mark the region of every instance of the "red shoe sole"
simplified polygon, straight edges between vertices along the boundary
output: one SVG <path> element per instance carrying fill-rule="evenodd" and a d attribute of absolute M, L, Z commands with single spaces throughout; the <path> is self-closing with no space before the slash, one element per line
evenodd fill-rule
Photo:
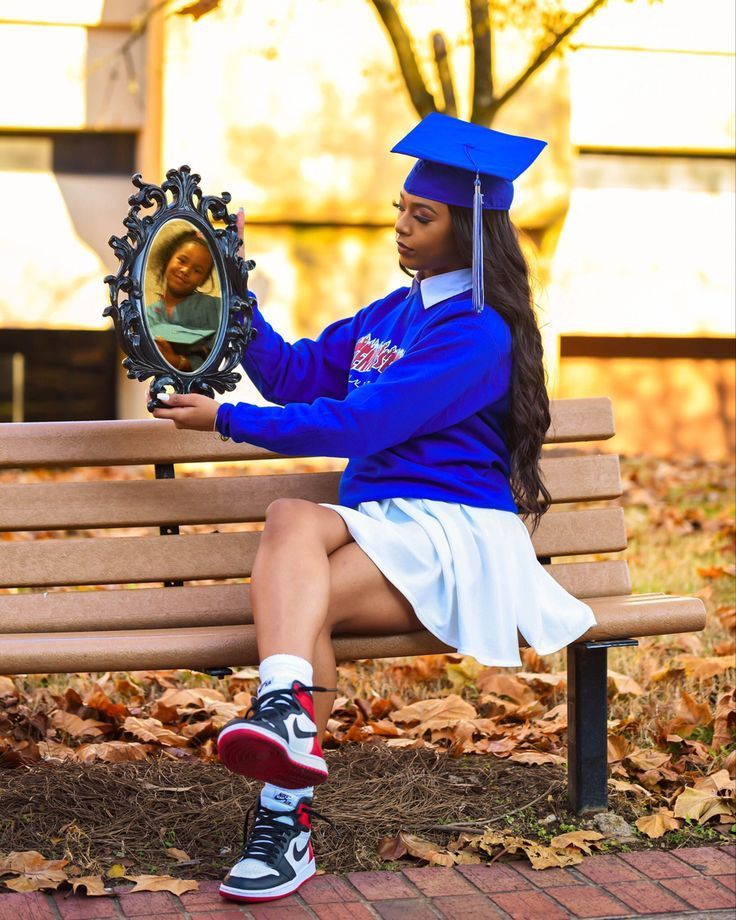
<path fill-rule="evenodd" d="M 288 788 L 297 788 L 318 785 L 326 781 L 328 777 L 327 769 L 319 770 L 293 761 L 278 741 L 250 731 L 245 726 L 237 731 L 231 731 L 218 741 L 218 754 L 221 763 L 234 773 Z"/>

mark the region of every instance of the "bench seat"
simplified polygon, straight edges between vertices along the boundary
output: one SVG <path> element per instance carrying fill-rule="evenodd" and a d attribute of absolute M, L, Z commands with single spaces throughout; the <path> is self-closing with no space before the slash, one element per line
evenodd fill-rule
<path fill-rule="evenodd" d="M 318 502 L 336 502 L 340 474 L 309 457 L 304 473 L 278 467 L 285 459 L 252 445 L 221 441 L 210 432 L 177 431 L 169 422 L 145 421 L 0 424 L 0 470 L 54 470 L 50 477 L 3 474 L 0 484 L 0 674 L 16 674 L 176 669 L 219 670 L 258 663 L 249 581 L 268 505 L 277 498 L 298 498 Z M 615 455 L 558 446 L 609 439 L 615 433 L 610 399 L 554 400 L 540 470 L 553 502 L 531 538 L 538 560 L 567 591 L 591 604 L 597 624 L 568 650 L 568 767 L 570 804 L 581 815 L 606 808 L 607 647 L 613 644 L 635 644 L 636 637 L 702 630 L 706 612 L 701 599 L 657 594 L 633 595 L 626 559 L 603 556 L 625 550 L 626 536 L 619 462 Z M 425 631 L 395 636 L 336 636 L 338 660 L 395 657 L 444 652 L 449 649 Z M 202 464 L 200 476 L 176 476 L 174 464 Z M 59 478 L 57 469 L 102 467 L 93 477 L 75 472 Z M 237 475 L 219 475 L 217 463 L 238 463 Z M 142 467 L 120 476 L 105 475 L 108 466 Z"/>
<path fill-rule="evenodd" d="M 0 638 L 0 673 L 61 673 L 97 670 L 154 670 L 186 667 L 199 670 L 231 665 L 254 665 L 258 663 L 254 625 L 242 624 L 185 626 L 150 629 L 91 630 L 72 632 L 37 632 L 1 633 Z M 678 597 L 661 594 L 593 597 L 587 600 L 594 612 L 598 624 L 583 637 L 584 641 L 599 641 L 702 630 L 704 626 L 703 604 L 698 598 Z M 339 660 L 408 656 L 451 651 L 425 630 L 408 634 L 385 636 L 335 637 L 336 654 Z M 178 594 L 207 591 L 203 588 L 169 588 L 172 603 L 176 605 Z M 231 593 L 230 601 L 236 601 L 238 594 L 246 601 L 246 591 Z M 199 609 L 199 622 L 207 618 Z M 144 592 L 128 591 L 120 593 L 134 595 Z M 231 608 L 226 618 L 234 619 Z M 64 594 L 58 597 L 66 599 L 74 595 Z M 27 596 L 13 599 L 25 601 Z"/>

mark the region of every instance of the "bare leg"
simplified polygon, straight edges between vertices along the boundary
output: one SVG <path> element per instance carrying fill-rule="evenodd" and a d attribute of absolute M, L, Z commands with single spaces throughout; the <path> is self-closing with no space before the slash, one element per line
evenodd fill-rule
<path fill-rule="evenodd" d="M 381 635 L 419 629 L 420 625 L 409 603 L 353 540 L 341 516 L 332 510 L 301 500 L 282 499 L 269 506 L 266 529 L 253 570 L 253 606 L 260 658 L 279 653 L 298 655 L 313 663 L 315 685 L 335 687 L 336 673 L 331 638 L 333 631 Z M 323 734 L 335 696 L 315 693 L 315 715 L 319 731 Z"/>
<path fill-rule="evenodd" d="M 329 509 L 301 499 L 279 499 L 269 506 L 266 517 L 266 524 L 252 572 L 251 594 L 259 655 L 261 660 L 271 655 L 284 653 L 298 656 L 311 661 L 316 640 L 324 624 L 330 596 L 330 571 L 329 554 L 353 539 L 339 514 Z"/>

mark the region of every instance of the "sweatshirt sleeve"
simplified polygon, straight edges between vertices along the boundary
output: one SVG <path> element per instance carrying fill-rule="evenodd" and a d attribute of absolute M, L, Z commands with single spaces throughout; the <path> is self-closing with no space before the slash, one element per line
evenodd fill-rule
<path fill-rule="evenodd" d="M 402 358 L 395 361 L 373 382 L 353 390 L 342 400 L 322 396 L 311 403 L 293 403 L 284 407 L 259 407 L 244 403 L 221 405 L 215 427 L 222 435 L 287 455 L 314 455 L 352 458 L 369 455 L 404 442 L 418 433 L 426 434 L 455 424 L 503 396 L 509 385 L 511 356 L 510 342 L 502 341 L 476 316 L 455 317 L 426 331 Z"/>
<path fill-rule="evenodd" d="M 248 346 L 242 361 L 242 366 L 261 394 L 269 401 L 282 406 L 293 402 L 310 403 L 320 396 L 327 396 L 338 400 L 346 395 L 349 369 L 352 358 L 360 314 L 334 322 L 323 331 L 316 341 L 304 338 L 293 344 L 288 343 L 266 322 L 256 305 L 253 310 L 253 327 L 256 331 L 256 338 Z"/>

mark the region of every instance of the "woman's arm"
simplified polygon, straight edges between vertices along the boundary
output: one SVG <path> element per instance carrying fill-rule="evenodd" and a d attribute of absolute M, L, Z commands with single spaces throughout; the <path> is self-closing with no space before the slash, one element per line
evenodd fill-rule
<path fill-rule="evenodd" d="M 253 310 L 253 326 L 257 334 L 246 350 L 242 365 L 251 380 L 266 399 L 281 406 L 291 403 L 310 403 L 319 397 L 342 398 L 346 395 L 348 373 L 353 354 L 360 313 L 352 317 L 337 321 L 326 328 L 316 341 L 304 338 L 292 344 L 287 343 L 266 321 L 256 305 Z"/>
<path fill-rule="evenodd" d="M 398 444 L 419 433 L 424 434 L 455 424 L 503 396 L 508 387 L 511 361 L 509 343 L 498 339 L 477 316 L 466 318 L 454 318 L 433 328 L 405 355 L 391 364 L 375 381 L 352 391 L 342 400 L 324 397 L 280 407 L 260 407 L 247 404 L 223 404 L 216 415 L 216 428 L 223 435 L 237 441 L 245 441 L 280 453 L 348 457 L 365 456 Z"/>

